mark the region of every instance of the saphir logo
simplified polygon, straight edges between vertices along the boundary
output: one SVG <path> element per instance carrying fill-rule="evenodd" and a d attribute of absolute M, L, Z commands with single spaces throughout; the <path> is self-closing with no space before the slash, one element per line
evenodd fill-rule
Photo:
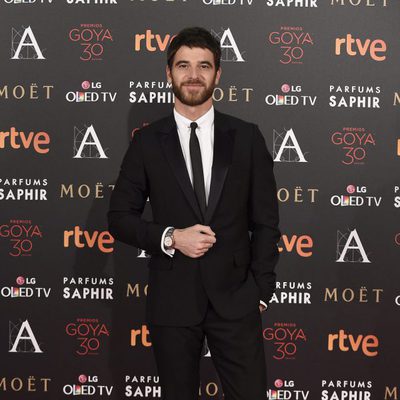
<path fill-rule="evenodd" d="M 272 297 L 270 301 L 271 303 L 284 304 L 311 304 L 311 296 L 312 282 L 285 282 L 276 281 L 276 290 Z"/>
<path fill-rule="evenodd" d="M 337 108 L 380 108 L 380 97 L 376 95 L 381 94 L 381 86 L 346 85 L 329 85 L 329 91 L 331 94 L 329 97 L 329 106 Z"/>
<path fill-rule="evenodd" d="M 369 380 L 367 381 L 351 379 L 337 379 L 333 380 L 329 379 L 323 379 L 321 382 L 321 400 L 349 399 L 368 400 L 372 399 L 372 381 Z"/>
<path fill-rule="evenodd" d="M 99 61 L 103 60 L 105 48 L 105 46 L 114 41 L 113 36 L 110 29 L 105 27 L 100 23 L 96 24 L 81 24 L 77 27 L 72 28 L 69 32 L 69 40 L 80 45 L 82 50 L 80 60 L 85 61 Z"/>
<path fill-rule="evenodd" d="M 11 177 L 3 178 L 0 177 L 0 201 L 47 201 L 47 189 L 45 188 L 48 184 L 47 178 L 9 178 Z"/>
<path fill-rule="evenodd" d="M 129 81 L 129 102 L 137 104 L 170 104 L 174 103 L 175 98 L 173 93 L 171 89 L 172 88 L 172 84 L 165 81 Z"/>
<path fill-rule="evenodd" d="M 394 196 L 395 194 L 393 201 L 393 206 L 398 209 L 400 208 L 400 186 L 396 186 L 398 185 L 394 186 Z"/>
<path fill-rule="evenodd" d="M 263 330 L 263 338 L 274 346 L 275 352 L 272 357 L 277 360 L 284 360 L 295 359 L 297 355 L 298 346 L 306 342 L 307 341 L 307 337 L 303 329 L 298 327 L 296 323 L 290 322 L 275 322 L 273 327 L 268 327 Z"/>
<path fill-rule="evenodd" d="M 288 7 L 292 7 L 299 8 L 297 7 L 306 8 L 313 8 L 318 7 L 318 0 L 266 0 L 266 5 L 272 7 L 270 6 L 277 7 L 282 7 L 286 8 Z"/>
<path fill-rule="evenodd" d="M 79 356 L 96 355 L 100 353 L 102 345 L 110 335 L 110 331 L 106 324 L 101 322 L 96 318 L 77 318 L 75 322 L 68 323 L 65 327 L 66 334 L 70 337 L 76 339 L 78 349 L 74 352 Z"/>
<path fill-rule="evenodd" d="M 113 277 L 63 277 L 63 298 L 73 300 L 113 300 L 113 287 L 114 281 Z"/>
<path fill-rule="evenodd" d="M 314 46 L 314 40 L 313 35 L 305 30 L 302 26 L 281 26 L 279 30 L 270 32 L 267 39 L 268 43 L 279 48 L 281 56 L 279 60 L 281 64 L 303 64 L 306 52 L 308 48 Z"/>
<path fill-rule="evenodd" d="M 125 397 L 134 398 L 161 398 L 162 391 L 161 390 L 160 379 L 158 375 L 125 375 L 124 381 L 125 383 Z"/>

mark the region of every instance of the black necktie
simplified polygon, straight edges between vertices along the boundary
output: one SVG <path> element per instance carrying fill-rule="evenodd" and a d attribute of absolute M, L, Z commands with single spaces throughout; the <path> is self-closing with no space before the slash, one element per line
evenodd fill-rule
<path fill-rule="evenodd" d="M 193 185 L 197 200 L 204 218 L 206 210 L 206 201 L 203 171 L 201 153 L 199 143 L 197 136 L 195 132 L 198 125 L 195 121 L 190 124 L 191 129 L 190 138 L 189 144 L 193 176 Z"/>

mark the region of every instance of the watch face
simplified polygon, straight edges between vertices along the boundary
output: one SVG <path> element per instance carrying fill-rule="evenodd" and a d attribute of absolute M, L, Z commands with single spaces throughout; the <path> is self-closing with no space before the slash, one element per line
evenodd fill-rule
<path fill-rule="evenodd" d="M 165 245 L 167 246 L 171 246 L 172 244 L 172 238 L 170 237 L 166 237 L 165 240 Z"/>

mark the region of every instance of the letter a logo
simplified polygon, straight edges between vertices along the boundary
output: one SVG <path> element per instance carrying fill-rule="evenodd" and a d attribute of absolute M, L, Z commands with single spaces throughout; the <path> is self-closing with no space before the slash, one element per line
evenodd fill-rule
<path fill-rule="evenodd" d="M 75 136 L 75 150 L 79 143 L 79 147 L 76 152 L 73 158 L 108 158 L 105 153 L 102 147 L 93 125 L 90 125 L 87 129 L 81 141 L 79 139 L 83 132 L 76 128 L 78 132 Z M 82 154 L 82 153 L 85 147 L 89 152 Z"/>
<path fill-rule="evenodd" d="M 274 131 L 274 144 L 273 149 L 274 157 L 274 161 L 279 162 L 307 162 L 301 149 L 294 132 L 293 129 L 289 129 L 285 134 Z"/>
<path fill-rule="evenodd" d="M 24 31 L 19 41 L 17 48 L 14 53 L 11 59 L 45 59 L 40 48 L 39 47 L 35 37 L 30 26 L 28 26 Z M 12 31 L 12 53 L 15 45 L 18 41 L 20 34 L 18 31 L 13 28 Z M 34 56 L 32 53 L 33 50 Z"/>
<path fill-rule="evenodd" d="M 337 231 L 337 253 L 339 256 L 336 262 L 351 262 L 355 263 L 359 262 L 364 263 L 372 263 L 368 258 L 356 229 L 351 231 L 346 240 L 346 234 L 343 235 L 341 232 Z M 344 240 L 345 242 L 344 246 L 341 245 Z M 346 254 L 349 252 L 349 255 Z"/>
<path fill-rule="evenodd" d="M 14 332 L 18 329 L 18 325 L 13 324 L 10 320 L 9 325 L 9 338 L 10 348 L 9 352 L 13 353 L 20 352 L 26 352 L 43 353 L 39 346 L 37 341 L 28 321 L 29 320 L 25 320 L 20 326 L 14 342 L 13 341 Z"/>

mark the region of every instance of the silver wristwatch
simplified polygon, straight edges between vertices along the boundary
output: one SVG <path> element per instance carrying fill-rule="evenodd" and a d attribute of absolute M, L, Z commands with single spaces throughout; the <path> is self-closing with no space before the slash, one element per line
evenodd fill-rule
<path fill-rule="evenodd" d="M 167 231 L 164 238 L 164 245 L 165 249 L 170 249 L 174 247 L 175 242 L 173 234 L 175 228 L 173 227 L 172 227 L 167 230 Z"/>

